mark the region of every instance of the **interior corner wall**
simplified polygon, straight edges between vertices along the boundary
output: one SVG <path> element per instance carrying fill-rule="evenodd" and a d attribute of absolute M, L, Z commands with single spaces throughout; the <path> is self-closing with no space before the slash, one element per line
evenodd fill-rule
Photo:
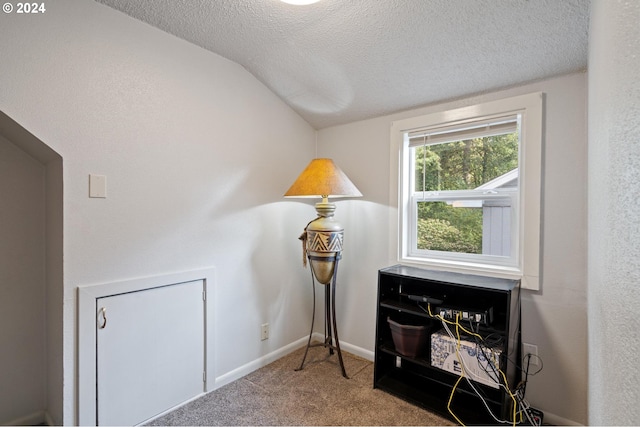
<path fill-rule="evenodd" d="M 0 110 L 60 154 L 64 163 L 46 173 L 62 174 L 62 188 L 52 189 L 63 197 L 63 232 L 52 240 L 64 241 L 64 289 L 47 294 L 49 309 L 57 310 L 51 319 L 62 322 L 48 330 L 54 352 L 49 362 L 48 410 L 55 422 L 71 426 L 77 422 L 77 326 L 76 311 L 77 287 L 214 267 L 217 271 L 215 295 L 215 342 L 209 344 L 216 363 L 208 378 L 218 378 L 303 338 L 308 334 L 310 298 L 307 270 L 301 267 L 298 236 L 313 212 L 313 203 L 283 200 L 282 195 L 314 154 L 315 130 L 241 66 L 93 1 L 59 0 L 48 3 L 45 15 L 0 14 Z M 88 198 L 88 174 L 106 175 L 107 198 Z M 260 341 L 260 324 L 270 323 L 270 338 Z"/>
<path fill-rule="evenodd" d="M 640 300 L 640 216 L 640 188 L 638 177 L 640 170 L 640 52 L 640 3 L 592 0 L 589 52 L 589 267 L 588 274 L 589 294 L 589 423 L 593 425 L 636 425 L 640 417 L 640 377 L 637 366 L 638 355 L 640 351 L 640 318 L 637 313 L 637 304 Z"/>
<path fill-rule="evenodd" d="M 390 241 L 388 229 L 397 225 L 397 211 L 390 199 L 390 128 L 393 121 L 533 92 L 545 92 L 545 114 L 543 150 L 542 251 L 542 283 L 540 292 L 522 291 L 522 341 L 538 346 L 538 353 L 544 361 L 544 370 L 530 379 L 527 389 L 527 398 L 532 405 L 543 410 L 549 422 L 563 424 L 587 424 L 587 335 L 586 266 L 587 144 L 587 73 L 575 73 L 514 88 L 321 130 L 318 136 L 318 155 L 332 157 L 365 196 L 361 199 L 337 201 L 336 216 L 345 227 L 343 260 L 340 265 L 340 282 L 337 292 L 337 314 L 342 341 L 373 351 L 375 339 L 377 269 L 396 264 L 397 242 Z"/>
<path fill-rule="evenodd" d="M 45 408 L 46 368 L 45 293 L 45 166 L 0 133 L 0 193 L 2 200 L 0 207 L 0 305 L 0 376 L 2 383 L 0 390 L 0 424 L 23 422 L 42 422 L 40 418 Z"/>
<path fill-rule="evenodd" d="M 4 388 L 0 406 L 0 423 L 19 424 L 38 424 L 44 422 L 54 425 L 62 423 L 62 295 L 63 291 L 62 182 L 62 159 L 58 154 L 0 110 L 0 193 L 3 203 L 0 207 L 0 229 L 3 237 L 0 243 L 0 286 L 3 308 L 0 312 L 2 341 L 8 350 L 3 352 L 0 370 L 5 369 L 3 377 L 12 387 Z M 20 372 L 20 380 L 11 377 Z M 40 351 L 32 351 L 35 344 Z"/>

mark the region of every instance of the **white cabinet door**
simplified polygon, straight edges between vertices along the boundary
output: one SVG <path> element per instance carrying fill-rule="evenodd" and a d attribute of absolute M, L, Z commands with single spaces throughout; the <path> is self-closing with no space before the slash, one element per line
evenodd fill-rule
<path fill-rule="evenodd" d="M 205 323 L 203 294 L 204 281 L 189 282 L 95 299 L 97 306 L 97 419 L 98 425 L 135 425 L 200 394 L 204 391 L 205 348 Z"/>

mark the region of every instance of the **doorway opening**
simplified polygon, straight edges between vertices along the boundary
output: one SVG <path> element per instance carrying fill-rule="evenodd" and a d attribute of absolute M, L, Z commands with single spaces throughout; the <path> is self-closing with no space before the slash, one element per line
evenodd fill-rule
<path fill-rule="evenodd" d="M 0 425 L 58 424 L 62 422 L 63 368 L 62 363 L 63 331 L 63 161 L 60 155 L 6 114 L 0 111 L 0 226 L 0 285 L 3 297 L 0 301 L 0 336 L 4 350 L 0 356 L 0 376 L 12 385 L 12 389 L 0 393 Z"/>

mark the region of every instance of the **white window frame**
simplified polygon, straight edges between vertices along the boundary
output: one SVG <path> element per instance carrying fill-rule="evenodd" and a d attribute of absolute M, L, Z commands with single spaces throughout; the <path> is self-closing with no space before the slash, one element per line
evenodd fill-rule
<path fill-rule="evenodd" d="M 391 219 L 390 231 L 391 242 L 398 242 L 394 257 L 399 263 L 443 270 L 520 279 L 524 289 L 540 290 L 540 229 L 543 116 L 543 93 L 537 92 L 450 110 L 433 113 L 393 122 L 391 128 L 391 185 L 390 204 L 397 207 L 398 216 Z M 409 160 L 408 137 L 409 133 L 429 128 L 461 125 L 489 118 L 519 114 L 521 136 L 519 154 L 519 190 L 517 218 L 512 218 L 512 225 L 517 227 L 517 239 L 511 239 L 516 245 L 512 250 L 514 258 L 505 261 L 503 257 L 474 256 L 470 254 L 449 253 L 430 251 L 426 254 L 419 254 L 412 250 L 412 223 L 415 219 L 415 203 L 412 203 L 409 185 L 410 164 Z"/>
<path fill-rule="evenodd" d="M 434 258 L 476 264 L 487 264 L 511 267 L 516 267 L 518 263 L 518 236 L 514 232 L 510 237 L 510 256 L 504 256 L 451 252 L 442 252 L 417 248 L 418 226 L 418 202 L 450 202 L 477 200 L 487 201 L 501 199 L 508 199 L 511 207 L 509 223 L 510 227 L 517 230 L 519 226 L 519 187 L 498 188 L 486 191 L 480 188 L 463 190 L 416 191 L 413 180 L 414 186 L 407 188 L 407 198 L 409 205 L 407 209 L 408 215 L 406 251 L 409 257 L 421 259 Z M 440 144 L 479 137 L 519 132 L 518 156 L 520 153 L 521 127 L 520 120 L 522 115 L 518 113 L 507 116 L 501 115 L 481 118 L 470 122 L 466 121 L 443 128 L 440 124 L 433 127 L 422 129 L 416 134 L 406 132 L 404 136 L 403 149 L 408 152 L 403 157 L 407 162 L 407 177 L 416 177 L 415 164 L 412 148 Z M 409 185 L 413 184 L 409 179 Z M 519 155 L 518 164 L 521 159 Z"/>

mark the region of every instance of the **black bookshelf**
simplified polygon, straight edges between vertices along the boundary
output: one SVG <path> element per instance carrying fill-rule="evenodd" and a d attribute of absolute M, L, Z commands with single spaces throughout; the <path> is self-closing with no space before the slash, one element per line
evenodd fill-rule
<path fill-rule="evenodd" d="M 444 308 L 457 308 L 464 314 L 491 310 L 492 318 L 487 322 L 476 322 L 472 320 L 459 320 L 462 325 L 467 321 L 470 329 L 488 341 L 498 342 L 500 346 L 499 368 L 504 374 L 509 387 L 512 391 L 521 379 L 520 369 L 516 365 L 520 356 L 520 306 L 519 281 L 506 279 L 429 270 L 399 265 L 378 270 L 378 297 L 374 375 L 374 387 L 385 391 L 456 421 L 447 408 L 453 388 L 460 376 L 431 365 L 431 335 L 419 356 L 411 357 L 396 352 L 387 318 L 399 323 L 424 326 L 430 335 L 442 329 L 442 322 L 435 317 Z M 474 389 L 480 393 L 495 416 L 502 420 L 512 420 L 513 399 L 504 387 L 490 386 L 473 380 L 473 388 L 464 379 L 458 383 L 450 408 L 464 424 L 497 424 Z M 429 302 L 416 301 L 409 296 L 427 296 Z M 501 377 L 500 383 L 505 386 L 505 380 Z"/>

